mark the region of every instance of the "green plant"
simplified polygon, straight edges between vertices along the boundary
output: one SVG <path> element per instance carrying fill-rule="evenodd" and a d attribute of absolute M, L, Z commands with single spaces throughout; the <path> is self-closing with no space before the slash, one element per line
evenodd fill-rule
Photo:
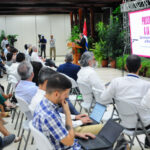
<path fill-rule="evenodd" d="M 146 77 L 150 77 L 150 68 L 148 68 L 146 72 Z"/>
<path fill-rule="evenodd" d="M 71 35 L 68 40 L 68 41 L 73 42 L 77 43 L 76 42 L 75 40 L 80 39 L 79 35 L 80 31 L 79 26 L 75 25 L 76 26 L 73 26 L 71 33 Z"/>
<path fill-rule="evenodd" d="M 19 35 L 8 35 L 7 37 L 9 42 L 11 46 L 14 46 L 14 42 L 18 41 L 17 40 L 17 38 L 15 38 Z"/>
<path fill-rule="evenodd" d="M 96 29 L 98 33 L 99 38 L 99 42 L 96 43 L 94 48 L 93 51 L 95 56 L 97 60 L 101 61 L 102 60 L 107 60 L 108 58 L 108 50 L 107 46 L 108 48 L 106 41 L 107 26 L 102 22 L 100 22 L 96 25 Z"/>
<path fill-rule="evenodd" d="M 124 31 L 122 29 L 120 21 L 118 17 L 115 17 L 111 16 L 110 21 L 111 22 L 107 27 L 106 40 L 108 47 L 108 52 L 109 58 L 115 60 L 116 58 L 117 57 L 121 55 L 122 55 L 124 46 Z"/>
<path fill-rule="evenodd" d="M 90 50 L 93 46 L 94 40 L 90 35 L 88 38 L 88 47 Z"/>
<path fill-rule="evenodd" d="M 124 56 L 120 56 L 116 58 L 116 68 L 121 69 L 123 68 L 124 69 L 126 62 L 126 60 L 129 55 L 125 54 Z"/>

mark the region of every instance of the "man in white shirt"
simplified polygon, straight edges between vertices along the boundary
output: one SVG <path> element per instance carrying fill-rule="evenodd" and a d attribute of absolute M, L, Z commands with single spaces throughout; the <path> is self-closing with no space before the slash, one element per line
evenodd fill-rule
<path fill-rule="evenodd" d="M 144 108 L 149 109 L 150 109 L 150 89 L 149 89 L 145 96 L 143 98 L 141 102 L 141 104 Z"/>
<path fill-rule="evenodd" d="M 150 125 L 150 110 L 147 110 L 140 108 L 140 104 L 143 97 L 147 92 L 150 87 L 150 82 L 140 79 L 140 77 L 138 75 L 139 71 L 141 68 L 141 60 L 139 56 L 135 55 L 131 55 L 127 58 L 126 62 L 126 66 L 129 73 L 128 75 L 123 77 L 117 78 L 111 81 L 110 85 L 108 87 L 102 94 L 100 99 L 100 103 L 104 104 L 108 104 L 113 102 L 112 99 L 113 97 L 116 102 L 116 106 L 118 101 L 119 102 L 121 106 L 121 102 L 125 102 L 129 104 L 130 105 L 135 106 L 135 108 L 139 107 L 140 109 L 138 110 L 141 117 L 146 128 L 147 127 Z M 136 111 L 135 114 L 129 115 L 122 115 L 120 116 L 122 121 L 121 122 L 124 127 L 131 129 L 135 128 L 136 118 Z M 128 108 L 126 108 L 126 109 L 128 113 Z M 147 145 L 150 146 L 150 144 Z"/>
<path fill-rule="evenodd" d="M 32 49 L 33 51 L 31 55 L 31 61 L 39 62 L 42 63 L 43 67 L 44 65 L 44 59 L 42 60 L 38 55 L 38 51 L 36 46 L 33 46 Z"/>
<path fill-rule="evenodd" d="M 50 59 L 52 59 L 52 53 L 54 56 L 54 61 L 56 58 L 56 53 L 55 42 L 55 38 L 54 40 L 53 35 L 51 35 L 50 38 L 51 38 L 50 41 Z"/>
<path fill-rule="evenodd" d="M 77 81 L 77 82 L 81 82 L 84 83 L 90 87 L 91 89 L 94 88 L 99 90 L 100 94 L 102 93 L 105 87 L 104 86 L 103 82 L 99 77 L 95 70 L 94 69 L 94 68 L 96 64 L 94 56 L 92 52 L 85 52 L 82 56 L 80 62 L 81 68 L 78 73 L 77 76 L 78 76 Z M 87 104 L 88 107 L 91 103 L 91 101 L 85 101 L 83 102 Z"/>
<path fill-rule="evenodd" d="M 29 104 L 30 104 L 32 98 L 36 93 L 38 88 L 35 84 L 35 83 L 32 82 L 32 80 L 34 76 L 33 69 L 32 65 L 28 62 L 25 61 L 21 63 L 18 67 L 18 74 L 20 75 L 21 79 L 17 86 L 15 91 L 15 95 L 22 98 L 24 100 Z"/>
<path fill-rule="evenodd" d="M 45 95 L 46 88 L 47 82 L 50 77 L 55 74 L 59 74 L 57 72 L 47 67 L 45 67 L 41 69 L 39 73 L 39 87 L 36 94 L 34 96 L 31 101 L 30 106 L 29 104 L 29 108 L 33 114 L 33 111 L 34 113 L 36 106 L 37 108 L 39 104 L 44 97 Z M 73 120 L 72 123 L 73 121 L 73 126 L 75 129 L 75 131 L 80 132 L 90 132 L 94 134 L 97 134 L 100 130 L 102 128 L 102 124 L 96 125 L 92 125 L 89 127 L 90 126 L 79 127 L 84 124 L 91 123 L 91 122 L 90 118 L 86 115 L 85 114 L 81 114 L 79 115 L 71 115 L 71 119 Z M 60 113 L 62 119 L 65 124 L 65 115 L 62 113 Z M 89 130 L 91 131 L 88 131 Z"/>

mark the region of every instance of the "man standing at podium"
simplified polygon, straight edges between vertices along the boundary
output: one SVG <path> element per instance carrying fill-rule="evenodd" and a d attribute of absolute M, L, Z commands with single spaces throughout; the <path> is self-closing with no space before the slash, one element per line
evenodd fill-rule
<path fill-rule="evenodd" d="M 77 40 L 77 42 L 82 48 L 81 47 L 80 51 L 81 57 L 82 55 L 86 50 L 86 39 L 84 37 L 83 33 L 80 33 L 80 40 Z"/>

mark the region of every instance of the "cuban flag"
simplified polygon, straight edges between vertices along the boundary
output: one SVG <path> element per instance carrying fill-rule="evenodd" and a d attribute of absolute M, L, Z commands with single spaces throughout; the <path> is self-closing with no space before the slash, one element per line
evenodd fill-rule
<path fill-rule="evenodd" d="M 86 19 L 84 20 L 83 33 L 84 37 L 86 40 L 86 51 L 88 51 L 88 44 L 87 31 Z"/>

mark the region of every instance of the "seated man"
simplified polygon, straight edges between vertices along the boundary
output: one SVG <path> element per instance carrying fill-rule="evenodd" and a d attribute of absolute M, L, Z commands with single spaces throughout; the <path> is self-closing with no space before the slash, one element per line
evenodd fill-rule
<path fill-rule="evenodd" d="M 32 49 L 33 51 L 31 55 L 31 61 L 39 62 L 42 63 L 43 67 L 44 65 L 44 60 L 45 62 L 44 58 L 43 61 L 38 55 L 38 51 L 37 47 L 33 46 Z"/>
<path fill-rule="evenodd" d="M 57 69 L 57 71 L 67 75 L 72 78 L 76 81 L 77 79 L 77 73 L 79 72 L 80 68 L 80 66 L 73 64 L 72 65 L 73 57 L 71 53 L 68 53 L 65 57 L 65 62 L 67 63 L 60 65 Z"/>
<path fill-rule="evenodd" d="M 34 112 L 36 107 L 41 101 L 44 97 L 46 92 L 46 85 L 49 78 L 50 77 L 54 74 L 58 74 L 58 73 L 51 69 L 47 67 L 45 67 L 40 70 L 38 78 L 39 78 L 39 90 L 38 88 L 37 92 L 33 98 L 32 97 L 31 104 L 29 105 L 29 109 L 32 111 L 30 112 Z M 73 125 L 74 129 L 75 127 L 75 131 L 80 132 L 84 132 L 82 131 L 87 132 L 89 129 L 91 133 L 96 134 L 99 132 L 102 127 L 102 124 L 87 126 L 79 127 L 84 124 L 90 123 L 92 122 L 88 116 L 84 114 L 80 114 L 82 115 L 71 115 L 71 119 L 74 121 L 72 121 Z M 65 125 L 65 115 L 62 113 L 60 113 L 60 114 L 62 118 L 62 120 L 64 123 Z"/>
<path fill-rule="evenodd" d="M 80 146 L 75 139 L 75 136 L 78 136 L 82 138 L 87 138 L 87 136 L 94 138 L 95 136 L 91 134 L 88 134 L 74 133 L 70 112 L 68 104 L 65 99 L 68 97 L 70 88 L 71 88 L 71 82 L 64 76 L 60 74 L 53 74 L 48 80 L 46 87 L 46 94 L 45 96 L 37 107 L 34 113 L 33 121 L 32 122 L 33 126 L 45 135 L 53 146 L 54 146 L 56 150 L 63 149 L 68 149 L 80 150 L 81 148 Z M 66 119 L 66 125 L 64 125 L 64 124 L 60 115 L 59 116 L 58 107 L 61 105 L 63 108 L 65 113 Z"/>
<path fill-rule="evenodd" d="M 28 62 L 25 61 L 21 63 L 18 67 L 18 74 L 19 74 L 21 79 L 17 86 L 15 91 L 15 95 L 20 97 L 25 100 L 29 105 L 30 103 L 32 98 L 36 93 L 38 88 L 35 84 L 35 83 L 32 82 L 32 80 L 34 76 L 33 69 L 32 65 Z"/>
<path fill-rule="evenodd" d="M 89 85 L 92 88 L 93 87 L 102 91 L 104 90 L 104 86 L 103 81 L 101 81 L 99 77 L 93 67 L 95 67 L 96 64 L 94 56 L 92 52 L 87 52 L 83 54 L 80 61 L 81 68 L 77 75 L 78 75 L 77 83 L 78 81 L 81 82 L 82 82 Z"/>
<path fill-rule="evenodd" d="M 100 103 L 104 104 L 108 104 L 113 102 L 112 99 L 113 98 L 120 103 L 124 101 L 130 104 L 137 106 L 140 104 L 143 97 L 147 92 L 150 87 L 150 82 L 140 79 L 138 75 L 139 71 L 141 68 L 141 60 L 139 56 L 133 55 L 131 55 L 127 58 L 126 63 L 126 67 L 129 72 L 129 74 L 128 75 L 123 77 L 117 78 L 111 81 L 110 85 L 108 87 L 102 94 L 100 99 Z M 124 123 L 123 125 L 127 128 L 131 129 L 135 128 L 135 124 L 133 121 L 135 117 L 136 119 L 136 114 L 134 115 L 128 115 L 122 116 L 121 120 L 122 119 Z M 144 110 L 139 110 L 139 114 L 140 114 L 143 121 L 145 127 L 146 127 L 150 126 L 150 110 L 146 110 L 142 109 Z M 149 147 L 150 145 L 150 143 L 149 142 L 148 144 L 146 139 L 146 143 Z"/>

